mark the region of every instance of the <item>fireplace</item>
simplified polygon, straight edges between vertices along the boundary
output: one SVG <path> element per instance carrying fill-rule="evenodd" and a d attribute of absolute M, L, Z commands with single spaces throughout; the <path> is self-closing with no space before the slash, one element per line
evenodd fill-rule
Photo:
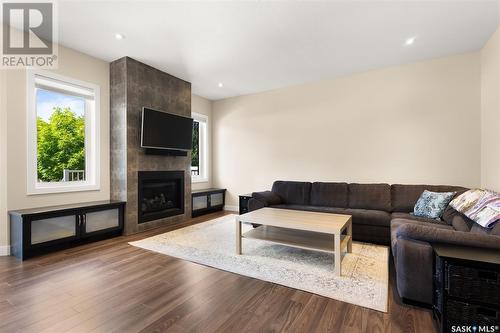
<path fill-rule="evenodd" d="M 184 214 L 184 171 L 138 171 L 138 222 L 142 223 L 176 215 Z"/>

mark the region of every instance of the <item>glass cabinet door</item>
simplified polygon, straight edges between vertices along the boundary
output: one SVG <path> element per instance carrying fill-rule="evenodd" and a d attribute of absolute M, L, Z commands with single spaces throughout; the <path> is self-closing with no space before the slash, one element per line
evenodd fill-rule
<path fill-rule="evenodd" d="M 118 227 L 120 222 L 119 217 L 119 208 L 110 209 L 101 211 L 90 212 L 86 213 L 84 218 L 85 224 L 85 233 L 90 233 L 102 230 Z"/>
<path fill-rule="evenodd" d="M 70 237 L 76 237 L 76 215 L 69 215 L 65 216 L 36 220 L 31 221 L 31 243 L 32 245 Z"/>
<path fill-rule="evenodd" d="M 204 209 L 208 207 L 207 202 L 207 196 L 205 195 L 201 195 L 203 196 L 197 196 L 192 198 L 192 203 L 193 207 L 192 208 L 193 210 L 197 210 Z"/>
<path fill-rule="evenodd" d="M 223 193 L 215 193 L 210 195 L 210 205 L 213 206 L 218 206 L 223 204 Z"/>

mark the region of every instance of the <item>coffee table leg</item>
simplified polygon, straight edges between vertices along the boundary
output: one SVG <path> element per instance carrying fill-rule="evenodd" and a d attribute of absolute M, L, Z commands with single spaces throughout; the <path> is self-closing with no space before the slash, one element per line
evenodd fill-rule
<path fill-rule="evenodd" d="M 236 254 L 240 255 L 242 253 L 241 234 L 241 223 L 239 219 L 239 216 L 236 216 Z"/>
<path fill-rule="evenodd" d="M 351 219 L 348 224 L 347 230 L 347 234 L 349 237 L 348 243 L 347 246 L 347 251 L 348 253 L 352 253 L 352 219 Z"/>
<path fill-rule="evenodd" d="M 341 274 L 341 242 L 340 233 L 338 233 L 334 235 L 334 272 L 336 276 L 340 276 Z"/>

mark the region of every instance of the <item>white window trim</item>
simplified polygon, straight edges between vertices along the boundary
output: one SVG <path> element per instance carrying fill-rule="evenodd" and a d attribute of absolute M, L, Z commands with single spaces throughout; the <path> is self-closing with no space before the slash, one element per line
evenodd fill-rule
<path fill-rule="evenodd" d="M 98 85 L 74 79 L 42 70 L 29 69 L 27 72 L 27 183 L 27 195 L 100 190 L 100 88 Z M 55 80 L 81 87 L 94 92 L 94 100 L 90 101 L 86 100 L 87 103 L 93 103 L 94 114 L 85 114 L 85 147 L 86 181 L 64 182 L 38 182 L 37 165 L 37 128 L 36 124 L 37 114 L 36 109 L 35 76 L 43 76 Z M 86 104 L 86 113 L 89 109 L 87 104 Z"/>
<path fill-rule="evenodd" d="M 209 165 L 208 160 L 209 156 L 209 134 L 210 136 L 209 117 L 203 114 L 192 112 L 191 116 L 195 120 L 201 122 L 205 122 L 204 131 L 203 136 L 201 126 L 199 136 L 200 144 L 199 156 L 200 162 L 200 169 L 205 171 L 203 175 L 193 176 L 191 178 L 192 183 L 202 183 L 209 182 Z"/>

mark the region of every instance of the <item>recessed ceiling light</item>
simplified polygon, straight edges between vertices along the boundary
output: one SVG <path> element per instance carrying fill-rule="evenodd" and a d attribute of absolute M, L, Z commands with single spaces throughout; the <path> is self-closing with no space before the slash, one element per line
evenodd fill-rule
<path fill-rule="evenodd" d="M 219 82 L 218 85 L 219 88 L 222 88 L 223 87 L 223 83 L 221 82 Z"/>
<path fill-rule="evenodd" d="M 115 33 L 115 37 L 117 40 L 121 40 L 124 39 L 124 36 L 121 34 L 117 33 L 116 35 Z"/>
<path fill-rule="evenodd" d="M 416 37 L 412 37 L 407 39 L 406 38 L 405 45 L 407 45 L 408 46 L 414 44 Z"/>

